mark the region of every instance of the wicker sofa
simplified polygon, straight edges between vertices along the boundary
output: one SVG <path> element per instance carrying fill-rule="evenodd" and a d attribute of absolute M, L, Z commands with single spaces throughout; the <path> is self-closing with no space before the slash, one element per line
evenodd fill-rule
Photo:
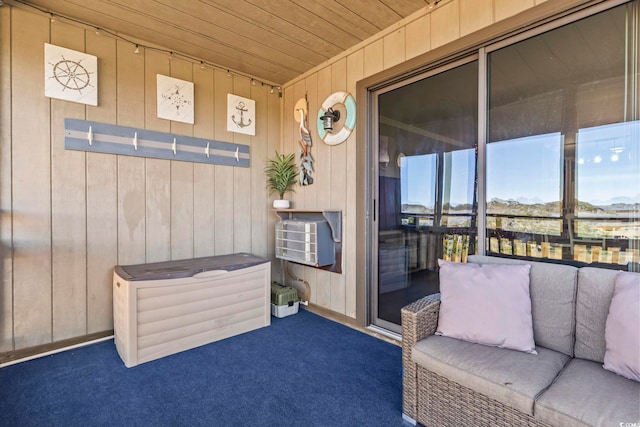
<path fill-rule="evenodd" d="M 533 331 L 537 355 L 471 343 L 434 334 L 437 328 L 440 294 L 431 295 L 402 308 L 403 364 L 403 418 L 429 426 L 640 426 L 640 383 L 615 374 L 602 368 L 605 349 L 605 324 L 613 293 L 616 271 L 589 267 L 578 267 L 538 262 L 527 262 L 530 266 L 530 288 Z M 523 263 L 516 260 L 473 255 L 468 261 L 478 263 Z"/>

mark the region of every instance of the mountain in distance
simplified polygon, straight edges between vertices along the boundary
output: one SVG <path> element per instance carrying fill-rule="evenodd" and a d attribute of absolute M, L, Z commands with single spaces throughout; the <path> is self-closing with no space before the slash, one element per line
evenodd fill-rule
<path fill-rule="evenodd" d="M 495 198 L 487 204 L 487 212 L 495 214 L 506 214 L 530 216 L 555 216 L 560 214 L 562 206 L 560 201 L 526 204 L 520 202 L 512 199 L 506 200 Z M 576 201 L 576 211 L 582 214 L 599 215 L 613 215 L 640 210 L 640 203 L 613 203 L 605 205 L 597 205 L 592 203 L 581 201 Z"/>
<path fill-rule="evenodd" d="M 617 204 L 637 204 L 640 199 L 640 193 L 635 198 L 626 196 L 620 196 L 609 199 L 605 201 L 601 200 L 594 200 L 590 202 L 597 206 L 605 206 Z"/>
<path fill-rule="evenodd" d="M 539 199 L 533 199 L 521 198 L 519 200 L 494 198 L 487 205 L 487 212 L 491 214 L 497 214 L 542 217 L 549 217 L 560 216 L 562 209 L 561 201 L 548 202 L 544 202 Z M 628 198 L 617 198 L 612 200 L 610 204 L 602 205 L 581 201 L 577 201 L 576 206 L 576 212 L 598 216 L 613 215 L 640 211 L 640 203 L 634 202 L 628 203 L 623 200 L 615 200 Z M 406 213 L 423 214 L 434 214 L 434 207 L 429 208 L 417 203 L 408 203 L 402 205 L 402 212 Z M 468 203 L 462 204 L 450 204 L 448 203 L 443 206 L 443 212 L 458 213 L 470 213 L 473 207 Z M 525 200 L 530 203 L 524 203 Z"/>
<path fill-rule="evenodd" d="M 541 204 L 545 203 L 542 199 L 535 197 L 533 198 L 519 197 L 515 199 L 516 201 L 522 204 Z"/>
<path fill-rule="evenodd" d="M 434 214 L 434 208 L 432 207 L 430 208 L 418 203 L 405 203 L 400 207 L 403 213 L 426 214 Z"/>
<path fill-rule="evenodd" d="M 511 199 L 506 200 L 498 198 L 491 199 L 487 205 L 487 212 L 493 214 L 506 214 L 528 216 L 538 216 L 542 217 L 551 216 L 558 216 L 561 211 L 561 205 L 560 201 L 550 202 L 532 203 L 530 204 Z"/>
<path fill-rule="evenodd" d="M 622 212 L 631 212 L 640 210 L 640 195 L 636 195 L 635 198 L 623 196 L 616 197 L 609 199 L 606 201 L 592 201 L 591 203 L 604 209 L 609 211 Z"/>
<path fill-rule="evenodd" d="M 640 203 L 616 203 L 606 206 L 602 206 L 607 209 L 605 210 L 610 210 L 618 212 L 636 212 L 640 211 Z"/>

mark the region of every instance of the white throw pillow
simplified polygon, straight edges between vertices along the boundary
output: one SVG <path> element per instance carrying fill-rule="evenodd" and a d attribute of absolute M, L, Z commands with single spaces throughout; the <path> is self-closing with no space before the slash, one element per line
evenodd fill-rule
<path fill-rule="evenodd" d="M 640 382 L 640 273 L 621 272 L 616 276 L 614 292 L 606 322 L 605 331 L 605 337 L 606 347 L 603 367 L 608 370 L 630 379 Z"/>
<path fill-rule="evenodd" d="M 438 324 L 436 334 L 476 343 L 521 351 L 536 354 L 533 332 L 529 283 L 530 264 L 491 264 L 457 263 L 438 260 L 440 268 L 440 286 L 441 300 Z"/>

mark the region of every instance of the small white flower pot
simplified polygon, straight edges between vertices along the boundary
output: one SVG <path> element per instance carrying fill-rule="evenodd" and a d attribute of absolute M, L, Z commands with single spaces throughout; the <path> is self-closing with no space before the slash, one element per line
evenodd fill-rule
<path fill-rule="evenodd" d="M 273 201 L 273 207 L 276 209 L 287 209 L 290 207 L 290 203 L 289 200 L 281 199 L 277 199 Z"/>

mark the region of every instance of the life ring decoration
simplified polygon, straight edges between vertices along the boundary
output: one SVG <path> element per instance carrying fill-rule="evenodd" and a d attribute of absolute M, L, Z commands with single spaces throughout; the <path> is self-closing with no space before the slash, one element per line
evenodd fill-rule
<path fill-rule="evenodd" d="M 338 91 L 326 98 L 318 112 L 317 125 L 318 133 L 323 142 L 329 145 L 337 145 L 345 141 L 349 136 L 355 127 L 356 119 L 356 105 L 354 97 L 349 93 L 342 91 Z M 346 116 L 342 127 L 337 133 L 331 133 L 324 129 L 322 117 L 337 104 L 343 104 L 346 110 Z"/>

